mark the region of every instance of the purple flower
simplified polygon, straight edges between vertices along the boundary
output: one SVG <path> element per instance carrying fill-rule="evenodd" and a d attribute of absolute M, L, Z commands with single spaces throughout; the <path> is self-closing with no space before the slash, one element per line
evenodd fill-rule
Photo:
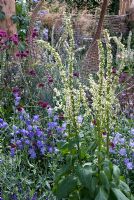
<path fill-rule="evenodd" d="M 1 117 L 0 119 L 0 123 L 3 123 L 4 121 Z"/>
<path fill-rule="evenodd" d="M 14 131 L 17 131 L 18 127 L 17 129 L 17 126 L 13 125 L 13 127 L 12 127 Z"/>
<path fill-rule="evenodd" d="M 39 115 L 34 115 L 33 118 L 34 123 L 35 122 L 39 120 Z"/>
<path fill-rule="evenodd" d="M 40 129 L 36 131 L 36 135 L 39 137 L 40 137 L 44 134 L 43 133 Z"/>
<path fill-rule="evenodd" d="M 46 150 L 46 148 L 45 147 L 41 147 L 40 150 L 40 151 L 43 156 Z"/>
<path fill-rule="evenodd" d="M 120 143 L 123 144 L 125 143 L 125 138 L 120 138 Z"/>
<path fill-rule="evenodd" d="M 126 159 L 125 157 L 124 162 L 127 166 L 127 162 L 128 164 L 130 160 L 127 158 Z"/>
<path fill-rule="evenodd" d="M 43 31 L 43 38 L 44 40 L 48 40 L 48 34 L 49 32 L 47 28 L 46 27 Z"/>
<path fill-rule="evenodd" d="M 41 10 L 37 13 L 42 16 L 48 14 L 48 11 L 46 10 Z"/>
<path fill-rule="evenodd" d="M 32 148 L 30 148 L 28 152 L 30 156 L 30 158 L 34 158 L 32 159 L 36 158 L 36 153 L 34 149 Z"/>
<path fill-rule="evenodd" d="M 37 193 L 35 193 L 32 198 L 31 200 L 37 200 Z"/>
<path fill-rule="evenodd" d="M 51 129 L 55 128 L 57 126 L 57 122 L 48 122 L 48 128 Z"/>
<path fill-rule="evenodd" d="M 59 119 L 58 116 L 59 115 L 55 115 L 53 119 L 54 122 Z"/>
<path fill-rule="evenodd" d="M 50 106 L 47 110 L 49 117 L 52 116 L 53 110 Z"/>
<path fill-rule="evenodd" d="M 134 135 L 134 129 L 133 127 L 130 131 L 131 134 Z"/>
<path fill-rule="evenodd" d="M 10 151 L 10 156 L 13 157 L 15 156 L 15 148 L 11 148 Z"/>
<path fill-rule="evenodd" d="M 121 148 L 119 152 L 120 155 L 122 156 L 126 156 L 126 149 L 125 148 Z"/>
<path fill-rule="evenodd" d="M 18 199 L 16 194 L 12 194 L 11 196 L 11 200 L 18 200 Z"/>
<path fill-rule="evenodd" d="M 83 120 L 82 114 L 81 116 L 80 114 L 77 118 L 78 123 L 81 124 Z"/>
<path fill-rule="evenodd" d="M 43 145 L 42 141 L 38 140 L 37 143 L 38 148 L 44 147 L 43 146 Z"/>
<path fill-rule="evenodd" d="M 53 152 L 53 149 L 50 145 L 48 148 L 48 152 L 51 153 Z"/>
<path fill-rule="evenodd" d="M 133 163 L 132 162 L 128 162 L 126 165 L 128 170 L 132 170 L 133 168 Z"/>
<path fill-rule="evenodd" d="M 28 131 L 32 131 L 33 127 L 30 125 L 28 125 L 27 128 Z"/>
<path fill-rule="evenodd" d="M 129 146 L 134 147 L 134 142 L 131 138 L 130 141 Z"/>
<path fill-rule="evenodd" d="M 0 124 L 0 128 L 6 128 L 8 126 L 7 122 L 3 122 L 3 124 Z"/>
<path fill-rule="evenodd" d="M 21 140 L 17 140 L 16 143 L 16 144 L 18 147 L 18 148 L 22 150 L 23 148 L 22 141 Z"/>
<path fill-rule="evenodd" d="M 30 143 L 30 142 L 27 138 L 25 141 L 26 146 L 27 145 L 31 144 Z"/>

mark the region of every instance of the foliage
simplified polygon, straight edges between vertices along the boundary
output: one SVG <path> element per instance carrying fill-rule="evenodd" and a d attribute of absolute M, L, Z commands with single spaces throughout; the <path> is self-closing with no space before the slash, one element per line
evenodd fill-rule
<path fill-rule="evenodd" d="M 131 120 L 121 113 L 120 104 L 117 98 L 121 88 L 119 84 L 121 73 L 126 62 L 126 56 L 129 49 L 126 50 L 120 40 L 115 37 L 111 38 L 105 30 L 103 40 L 98 41 L 100 60 L 99 70 L 94 78 L 91 74 L 88 81 L 84 84 L 79 71 L 77 56 L 80 51 L 76 46 L 70 16 L 66 14 L 63 23 L 63 31 L 58 43 L 48 43 L 46 38 L 42 41 L 38 29 L 33 29 L 28 39 L 26 34 L 21 37 L 16 34 L 8 38 L 6 31 L 0 30 L 0 48 L 1 52 L 0 57 L 0 76 L 1 80 L 0 97 L 0 156 L 0 199 L 9 200 L 19 199 L 32 200 L 59 200 L 63 199 L 72 200 L 84 200 L 88 199 L 95 200 L 133 200 L 129 185 L 133 191 L 133 142 L 133 125 Z M 116 43 L 117 47 L 116 70 L 112 65 L 112 48 L 110 44 L 111 39 Z M 27 27 L 19 26 L 19 30 L 23 29 L 26 31 Z M 23 39 L 25 46 L 20 45 Z M 90 102 L 87 96 L 88 93 L 90 96 Z"/>

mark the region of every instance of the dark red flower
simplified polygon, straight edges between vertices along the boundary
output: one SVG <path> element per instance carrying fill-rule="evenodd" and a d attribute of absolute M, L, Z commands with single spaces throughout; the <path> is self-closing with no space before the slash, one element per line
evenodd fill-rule
<path fill-rule="evenodd" d="M 115 146 L 113 142 L 110 142 L 110 145 L 113 149 Z"/>
<path fill-rule="evenodd" d="M 59 118 L 60 120 L 64 120 L 64 114 L 62 112 L 60 115 L 59 113 Z"/>
<path fill-rule="evenodd" d="M 38 104 L 40 106 L 43 108 L 48 108 L 49 104 L 48 102 L 39 101 Z"/>
<path fill-rule="evenodd" d="M 115 74 L 116 74 L 117 70 L 114 66 L 112 69 L 112 73 Z"/>
<path fill-rule="evenodd" d="M 19 107 L 16 109 L 20 112 L 22 112 L 24 110 L 23 107 Z"/>
<path fill-rule="evenodd" d="M 103 132 L 102 135 L 105 136 L 108 134 L 105 132 Z"/>
<path fill-rule="evenodd" d="M 29 69 L 28 72 L 28 74 L 32 76 L 36 76 L 36 71 L 33 69 Z"/>
<path fill-rule="evenodd" d="M 15 144 L 11 144 L 11 146 L 10 144 L 11 148 L 16 148 L 18 146 Z"/>
<path fill-rule="evenodd" d="M 95 119 L 92 121 L 93 125 L 97 125 L 97 123 Z"/>
<path fill-rule="evenodd" d="M 73 76 L 79 78 L 79 72 L 73 72 Z"/>
<path fill-rule="evenodd" d="M 40 83 L 36 86 L 38 86 L 38 88 L 43 88 L 44 87 L 44 83 Z"/>

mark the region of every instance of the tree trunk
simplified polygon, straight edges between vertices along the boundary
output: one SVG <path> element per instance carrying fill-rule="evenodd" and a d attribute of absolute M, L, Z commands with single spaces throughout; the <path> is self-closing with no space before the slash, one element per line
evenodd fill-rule
<path fill-rule="evenodd" d="M 93 40 L 87 52 L 83 62 L 83 67 L 82 65 L 84 72 L 85 70 L 90 71 L 96 71 L 97 67 L 98 69 L 99 63 L 99 58 L 98 47 L 97 40 L 100 39 L 103 25 L 103 23 L 105 15 L 108 5 L 108 0 L 103 0 L 103 2 L 102 6 L 99 20 L 95 35 L 94 34 Z"/>
<path fill-rule="evenodd" d="M 2 20 L 0 20 L 0 29 L 2 29 L 6 31 L 7 31 L 8 35 L 11 35 L 16 33 L 17 31 L 16 26 L 12 21 L 11 17 L 13 16 L 11 15 L 15 15 L 15 0 L 0 0 L 0 7 L 2 8 L 2 12 L 6 13 L 5 14 L 5 18 Z"/>

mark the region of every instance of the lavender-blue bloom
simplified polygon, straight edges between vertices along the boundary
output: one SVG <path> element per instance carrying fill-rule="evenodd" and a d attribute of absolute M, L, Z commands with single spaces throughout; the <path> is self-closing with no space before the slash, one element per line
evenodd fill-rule
<path fill-rule="evenodd" d="M 30 156 L 30 158 L 36 158 L 36 153 L 34 149 L 32 148 L 30 148 L 28 152 Z"/>
<path fill-rule="evenodd" d="M 26 146 L 27 145 L 31 144 L 30 143 L 30 142 L 27 138 L 25 141 Z"/>
<path fill-rule="evenodd" d="M 16 144 L 21 151 L 23 149 L 23 145 L 21 140 L 17 140 L 16 143 Z"/>
<path fill-rule="evenodd" d="M 37 200 L 37 193 L 35 193 L 32 198 L 31 200 Z"/>
<path fill-rule="evenodd" d="M 83 120 L 83 116 L 81 115 L 80 114 L 77 118 L 78 123 L 81 124 Z"/>
<path fill-rule="evenodd" d="M 36 133 L 37 136 L 40 137 L 44 134 L 43 133 L 41 130 L 37 130 Z"/>
<path fill-rule="evenodd" d="M 46 27 L 43 31 L 43 38 L 44 40 L 48 40 L 48 32 L 49 32 L 47 28 Z"/>
<path fill-rule="evenodd" d="M 134 146 L 134 142 L 131 138 L 130 141 L 129 146 L 133 148 Z"/>
<path fill-rule="evenodd" d="M 27 128 L 28 131 L 32 131 L 33 127 L 30 125 L 28 125 Z"/>
<path fill-rule="evenodd" d="M 34 123 L 35 122 L 39 120 L 39 115 L 34 115 L 33 118 Z"/>
<path fill-rule="evenodd" d="M 48 152 L 51 153 L 53 152 L 53 149 L 50 145 L 48 148 Z"/>
<path fill-rule="evenodd" d="M 132 162 L 128 162 L 126 165 L 128 170 L 132 170 L 133 168 L 134 167 Z"/>
<path fill-rule="evenodd" d="M 12 194 L 11 196 L 11 200 L 18 200 L 18 199 L 16 194 Z"/>
<path fill-rule="evenodd" d="M 51 129 L 55 128 L 58 124 L 57 122 L 48 122 L 48 128 Z"/>
<path fill-rule="evenodd" d="M 126 156 L 126 149 L 125 148 L 121 148 L 119 152 L 120 155 L 122 156 Z"/>
<path fill-rule="evenodd" d="M 15 156 L 15 148 L 11 148 L 10 151 L 10 156 L 13 157 Z"/>
<path fill-rule="evenodd" d="M 53 110 L 50 106 L 47 110 L 49 117 L 52 116 Z"/>
<path fill-rule="evenodd" d="M 0 119 L 0 123 L 3 123 L 4 121 L 1 117 Z"/>
<path fill-rule="evenodd" d="M 59 120 L 58 115 L 55 115 L 53 119 L 54 122 L 58 120 L 58 118 Z"/>

